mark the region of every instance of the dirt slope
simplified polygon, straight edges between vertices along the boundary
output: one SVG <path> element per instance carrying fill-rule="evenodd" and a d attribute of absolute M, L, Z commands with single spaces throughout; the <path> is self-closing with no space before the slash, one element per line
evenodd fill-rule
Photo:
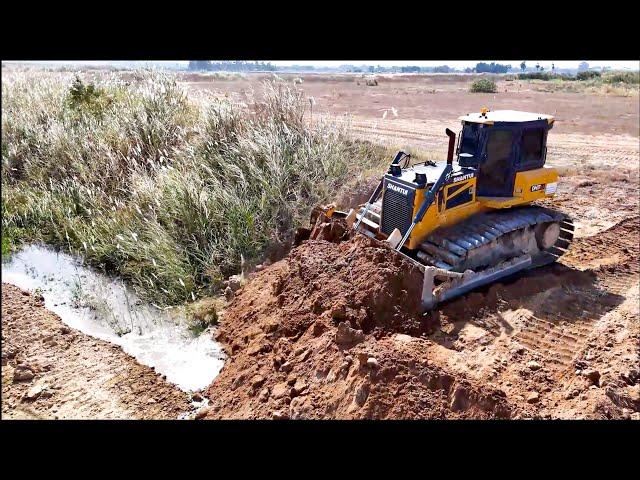
<path fill-rule="evenodd" d="M 313 239 L 294 249 L 289 257 L 258 273 L 239 293 L 226 312 L 217 338 L 229 348 L 230 360 L 206 393 L 213 405 L 208 418 L 640 418 L 640 325 L 638 313 L 638 253 L 639 224 L 637 217 L 626 220 L 599 235 L 576 240 L 564 263 L 544 268 L 502 284 L 497 284 L 449 303 L 425 318 L 415 314 L 420 278 L 413 270 L 403 276 L 404 261 L 392 256 L 383 244 L 361 237 L 339 244 Z"/>
<path fill-rule="evenodd" d="M 509 417 L 510 409 L 503 393 L 471 381 L 463 374 L 453 374 L 431 362 L 424 352 L 425 336 L 429 329 L 428 319 L 416 314 L 419 298 L 420 278 L 417 271 L 402 273 L 408 265 L 390 252 L 386 245 L 361 237 L 337 245 L 323 240 L 309 241 L 293 250 L 289 257 L 260 273 L 243 288 L 227 312 L 217 338 L 228 345 L 232 357 L 207 393 L 212 403 L 211 418 L 480 418 Z"/>
<path fill-rule="evenodd" d="M 88 336 L 66 326 L 57 315 L 47 310 L 40 299 L 12 285 L 2 283 L 2 418 L 51 419 L 175 419 L 180 414 L 190 410 L 188 395 L 165 381 L 149 367 L 141 365 L 119 347 Z"/>

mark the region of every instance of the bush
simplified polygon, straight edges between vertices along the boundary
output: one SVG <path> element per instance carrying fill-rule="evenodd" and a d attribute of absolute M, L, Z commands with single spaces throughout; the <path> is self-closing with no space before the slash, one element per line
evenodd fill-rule
<path fill-rule="evenodd" d="M 496 93 L 497 89 L 496 83 L 490 79 L 480 79 L 473 82 L 470 89 L 470 92 L 479 93 Z"/>
<path fill-rule="evenodd" d="M 374 76 L 369 76 L 371 77 L 366 77 L 365 82 L 366 86 L 378 86 L 378 82 L 376 77 Z"/>
<path fill-rule="evenodd" d="M 604 75 L 603 80 L 605 83 L 614 84 L 612 83 L 635 84 L 640 84 L 640 72 L 609 72 Z"/>
<path fill-rule="evenodd" d="M 67 74 L 34 72 L 2 79 L 2 211 L 3 233 L 14 228 L 25 241 L 40 240 L 82 255 L 91 264 L 124 277 L 142 297 L 159 305 L 171 305 L 211 293 L 210 288 L 220 286 L 224 277 L 239 272 L 242 254 L 248 262 L 261 260 L 264 251 L 274 244 L 287 244 L 295 228 L 306 221 L 312 205 L 330 200 L 342 184 L 357 173 L 380 163 L 383 150 L 348 138 L 342 129 L 315 119 L 312 128 L 304 118 L 310 102 L 289 82 L 267 82 L 263 86 L 259 101 L 246 105 L 196 94 L 189 98 L 172 77 L 151 72 L 127 84 L 113 73 L 90 87 Z M 111 99 L 98 118 L 88 112 L 105 97 Z"/>
<path fill-rule="evenodd" d="M 105 110 L 111 105 L 112 99 L 106 93 L 104 89 L 98 88 L 93 84 L 85 84 L 77 75 L 69 90 L 67 99 L 70 109 L 80 112 L 86 112 L 97 117 L 102 117 Z"/>
<path fill-rule="evenodd" d="M 585 71 L 577 72 L 576 76 L 577 80 L 582 80 L 580 81 L 588 80 L 601 77 L 601 72 L 597 71 L 594 71 L 589 70 Z"/>
<path fill-rule="evenodd" d="M 547 81 L 553 78 L 551 74 L 547 72 L 530 72 L 526 73 L 522 73 L 518 74 L 518 79 L 523 80 L 542 80 Z"/>

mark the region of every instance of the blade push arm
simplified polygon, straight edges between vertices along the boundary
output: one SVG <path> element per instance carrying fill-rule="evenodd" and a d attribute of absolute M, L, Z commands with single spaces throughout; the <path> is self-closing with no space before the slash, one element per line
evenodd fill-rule
<path fill-rule="evenodd" d="M 438 192 L 443 186 L 452 170 L 453 156 L 453 151 L 455 144 L 455 133 L 449 129 L 446 129 L 446 133 L 449 137 L 449 146 L 447 159 L 447 163 L 441 175 L 429 191 L 425 194 L 424 199 L 409 228 L 399 243 L 396 247 L 397 252 L 401 250 L 401 249 L 408 239 L 412 231 L 419 222 L 421 222 L 426 212 L 433 202 Z"/>

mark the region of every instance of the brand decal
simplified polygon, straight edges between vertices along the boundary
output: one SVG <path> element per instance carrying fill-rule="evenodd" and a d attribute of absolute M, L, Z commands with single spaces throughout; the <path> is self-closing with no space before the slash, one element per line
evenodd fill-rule
<path fill-rule="evenodd" d="M 408 190 L 400 187 L 394 184 L 390 183 L 387 184 L 387 189 L 389 189 L 406 196 L 408 195 Z"/>
<path fill-rule="evenodd" d="M 533 192 L 536 192 L 545 189 L 546 185 L 546 184 L 542 183 L 544 184 L 538 184 L 532 185 L 530 189 L 532 193 Z"/>
<path fill-rule="evenodd" d="M 475 177 L 475 173 L 470 173 L 456 177 L 453 177 L 451 181 L 451 183 L 454 183 L 470 179 Z"/>

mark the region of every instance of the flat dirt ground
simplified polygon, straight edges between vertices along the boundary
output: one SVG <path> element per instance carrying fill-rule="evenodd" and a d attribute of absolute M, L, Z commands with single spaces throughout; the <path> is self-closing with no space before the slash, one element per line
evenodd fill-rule
<path fill-rule="evenodd" d="M 41 299 L 12 285 L 2 283 L 2 419 L 174 419 L 191 409 L 188 395 L 167 382 L 149 367 L 140 364 L 118 346 L 88 336 L 65 325 L 58 316 L 45 308 Z"/>
<path fill-rule="evenodd" d="M 378 76 L 378 86 L 366 86 L 361 77 L 344 75 L 291 75 L 303 79 L 300 89 L 315 100 L 313 119 L 327 117 L 344 123 L 353 135 L 421 156 L 444 159 L 447 143 L 444 128 L 459 130 L 458 116 L 487 107 L 554 114 L 557 122 L 549 135 L 548 164 L 557 167 L 561 175 L 557 196 L 546 203 L 573 216 L 577 234 L 570 250 L 559 263 L 460 297 L 424 317 L 416 314 L 413 302 L 416 282 L 383 246 L 356 238 L 339 243 L 313 240 L 301 244 L 286 258 L 251 276 L 222 314 L 217 336 L 231 356 L 219 376 L 205 392 L 211 403 L 206 418 L 640 418 L 640 373 L 639 262 L 640 246 L 639 109 L 638 94 L 629 97 L 556 91 L 544 84 L 499 80 L 497 94 L 469 94 L 471 75 Z M 142 367 L 116 347 L 64 329 L 60 321 L 34 298 L 3 284 L 2 313 L 2 418 L 174 418 L 188 407 L 188 399 L 146 367 Z M 180 79 L 191 91 L 243 100 L 269 76 L 263 74 L 223 81 L 206 75 L 187 74 Z M 363 189 L 349 201 L 368 195 L 376 181 L 354 172 L 354 183 Z M 34 373 L 32 380 L 15 380 L 16 369 Z"/>
<path fill-rule="evenodd" d="M 554 90 L 549 82 L 505 81 L 497 78 L 498 92 L 494 94 L 470 93 L 469 88 L 478 75 L 409 75 L 377 76 L 378 86 L 366 86 L 360 75 L 338 75 L 305 74 L 281 76 L 292 81 L 298 77 L 303 81 L 299 86 L 307 96 L 315 99 L 314 118 L 326 117 L 345 123 L 353 135 L 411 153 L 437 159 L 446 158 L 447 140 L 445 129 L 460 130 L 459 116 L 476 111 L 485 106 L 493 110 L 508 109 L 528 111 L 555 115 L 556 121 L 548 139 L 548 164 L 557 167 L 562 175 L 556 202 L 574 214 L 578 236 L 592 234 L 609 227 L 629 216 L 638 214 L 640 108 L 639 95 L 625 97 L 590 93 L 578 93 Z M 242 79 L 216 80 L 206 75 L 190 74 L 183 77 L 183 84 L 192 90 L 206 92 L 222 97 L 227 96 L 242 101 L 249 99 L 252 91 L 259 91 L 260 84 L 272 76 L 253 74 Z"/>

